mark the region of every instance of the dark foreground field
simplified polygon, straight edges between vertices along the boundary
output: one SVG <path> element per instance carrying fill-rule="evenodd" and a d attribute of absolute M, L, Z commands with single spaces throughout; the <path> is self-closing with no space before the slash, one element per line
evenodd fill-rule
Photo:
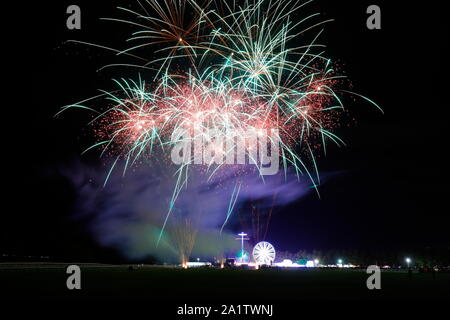
<path fill-rule="evenodd" d="M 450 299 L 450 274 L 425 274 L 413 273 L 411 280 L 406 272 L 394 271 L 384 271 L 381 275 L 381 290 L 368 290 L 366 284 L 367 274 L 361 270 L 331 270 L 327 269 L 309 270 L 271 270 L 205 269 L 178 269 L 158 267 L 141 267 L 134 270 L 128 270 L 128 266 L 81 265 L 81 290 L 67 290 L 66 282 L 65 264 L 42 265 L 38 264 L 0 264 L 1 296 L 10 298 L 77 299 L 134 299 L 169 300 L 180 302 L 223 302 L 229 300 L 268 302 L 304 300 L 380 300 L 395 300 Z"/>

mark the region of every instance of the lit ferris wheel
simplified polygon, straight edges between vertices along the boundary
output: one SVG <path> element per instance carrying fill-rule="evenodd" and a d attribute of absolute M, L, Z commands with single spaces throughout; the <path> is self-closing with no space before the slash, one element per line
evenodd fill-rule
<path fill-rule="evenodd" d="M 257 243 L 253 249 L 253 257 L 256 263 L 260 265 L 267 264 L 265 265 L 270 265 L 275 259 L 276 253 L 275 248 L 270 243 L 265 241 L 260 241 L 262 242 Z"/>

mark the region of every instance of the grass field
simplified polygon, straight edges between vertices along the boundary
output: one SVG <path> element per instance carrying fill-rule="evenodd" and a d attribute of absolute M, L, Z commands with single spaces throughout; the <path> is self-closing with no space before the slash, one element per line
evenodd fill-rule
<path fill-rule="evenodd" d="M 368 276 L 364 270 L 325 269 L 307 270 L 277 270 L 273 269 L 255 270 L 223 269 L 180 269 L 145 266 L 130 271 L 127 266 L 91 265 L 81 265 L 81 290 L 67 290 L 66 285 L 67 275 L 64 268 L 69 264 L 28 264 L 0 264 L 1 296 L 14 298 L 73 299 L 143 299 L 162 300 L 170 298 L 174 301 L 185 301 L 222 302 L 228 299 L 252 301 L 325 300 L 369 300 L 450 299 L 450 274 L 438 274 L 434 277 L 430 274 L 413 273 L 411 280 L 405 271 L 383 271 L 381 275 L 381 290 L 368 290 L 365 283 Z"/>

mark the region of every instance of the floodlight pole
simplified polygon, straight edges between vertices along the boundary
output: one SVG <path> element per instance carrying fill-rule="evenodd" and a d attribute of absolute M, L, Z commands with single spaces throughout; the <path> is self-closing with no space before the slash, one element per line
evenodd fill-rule
<path fill-rule="evenodd" d="M 238 236 L 240 236 L 241 244 L 241 262 L 243 262 L 244 246 L 244 239 L 246 235 L 247 237 L 247 234 L 243 232 L 239 233 Z"/>

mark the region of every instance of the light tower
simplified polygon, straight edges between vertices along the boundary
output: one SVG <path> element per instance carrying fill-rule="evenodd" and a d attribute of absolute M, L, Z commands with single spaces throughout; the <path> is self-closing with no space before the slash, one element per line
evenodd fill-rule
<path fill-rule="evenodd" d="M 408 256 L 405 260 L 407 264 L 408 270 L 410 265 L 411 260 Z"/>
<path fill-rule="evenodd" d="M 237 235 L 240 237 L 235 239 L 237 240 L 241 240 L 241 262 L 244 262 L 244 240 L 250 240 L 246 237 L 247 235 L 247 234 L 243 232 L 242 232 Z"/>

